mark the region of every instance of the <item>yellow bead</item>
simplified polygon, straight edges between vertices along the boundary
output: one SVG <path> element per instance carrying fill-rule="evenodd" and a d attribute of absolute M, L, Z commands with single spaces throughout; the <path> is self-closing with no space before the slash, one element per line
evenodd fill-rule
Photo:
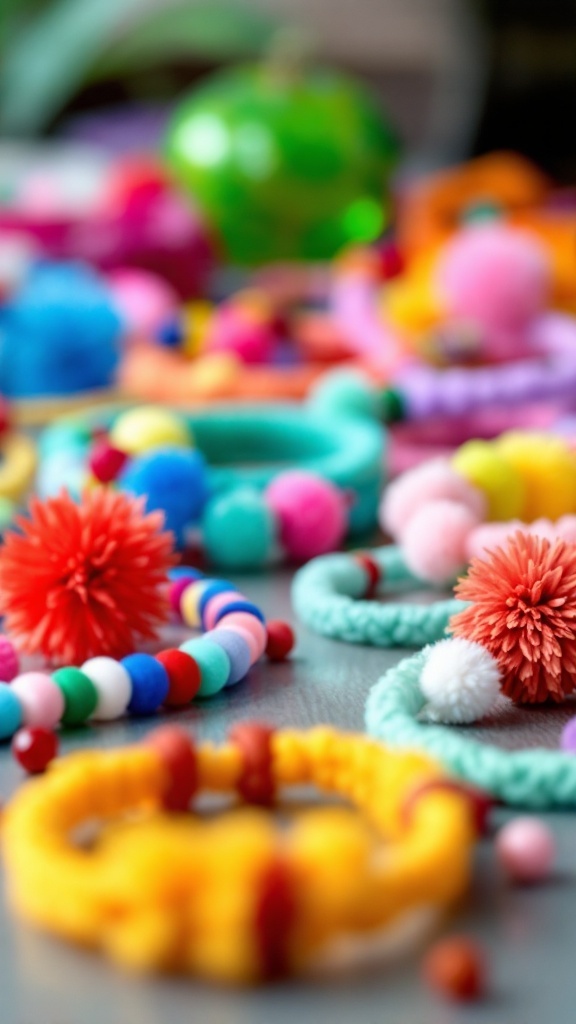
<path fill-rule="evenodd" d="M 488 508 L 488 519 L 492 521 L 505 521 L 516 518 L 523 518 L 526 495 L 526 489 L 523 476 L 517 468 L 504 456 L 502 451 L 492 442 L 480 440 L 471 440 L 460 447 L 453 456 L 452 466 L 459 474 L 485 494 Z"/>
<path fill-rule="evenodd" d="M 243 366 L 242 361 L 232 353 L 225 352 L 204 355 L 195 361 L 191 369 L 193 386 L 196 391 L 208 397 L 227 393 L 234 389 L 240 372 Z"/>
<path fill-rule="evenodd" d="M 574 512 L 576 508 L 576 458 L 561 438 L 543 434 L 510 432 L 501 436 L 497 443 L 498 451 L 523 478 L 526 492 L 522 518 L 526 523 L 543 516 L 554 520 L 565 514 Z"/>
<path fill-rule="evenodd" d="M 209 302 L 202 300 L 197 300 L 186 305 L 183 312 L 184 327 L 183 352 L 189 358 L 195 358 L 203 349 L 213 314 L 213 307 Z"/>
<path fill-rule="evenodd" d="M 185 624 L 191 628 L 200 628 L 201 624 L 201 619 L 199 605 L 202 594 L 211 581 L 207 580 L 201 580 L 192 583 L 183 591 L 180 601 L 180 613 Z"/>
<path fill-rule="evenodd" d="M 149 406 L 141 406 L 120 414 L 110 432 L 110 443 L 130 455 L 136 455 L 157 447 L 166 446 L 191 447 L 193 443 L 192 431 L 181 417 L 161 407 Z"/>

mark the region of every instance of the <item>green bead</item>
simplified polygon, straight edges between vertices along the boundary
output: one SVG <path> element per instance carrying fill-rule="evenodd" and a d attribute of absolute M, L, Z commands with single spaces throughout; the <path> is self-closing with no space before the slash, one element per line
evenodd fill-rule
<path fill-rule="evenodd" d="M 199 666 L 201 678 L 201 684 L 196 697 L 208 697 L 212 696 L 224 688 L 230 675 L 231 664 L 228 656 L 222 647 L 210 640 L 209 636 L 192 638 L 180 646 L 180 650 L 192 657 Z"/>
<path fill-rule="evenodd" d="M 211 562 L 222 568 L 240 570 L 260 567 L 265 563 L 273 548 L 276 534 L 276 522 L 261 493 L 254 488 L 242 487 L 212 498 L 205 509 L 202 526 L 204 548 Z"/>
<path fill-rule="evenodd" d="M 65 710 L 62 719 L 62 724 L 66 726 L 73 726 L 81 724 L 89 718 L 96 708 L 98 700 L 98 693 L 90 678 L 77 668 L 73 667 L 67 667 L 56 670 L 51 676 L 63 693 L 65 704 Z"/>
<path fill-rule="evenodd" d="M 369 380 L 361 373 L 349 370 L 337 370 L 325 374 L 314 388 L 310 397 L 309 404 L 312 409 L 321 413 L 339 416 L 343 414 L 374 420 L 379 420 L 381 409 L 379 392 Z"/>
<path fill-rule="evenodd" d="M 405 419 L 405 408 L 404 401 L 400 393 L 393 389 L 389 388 L 384 390 L 380 396 L 380 404 L 381 416 L 385 423 L 391 423 L 400 422 Z"/>
<path fill-rule="evenodd" d="M 182 102 L 173 115 L 165 140 L 166 157 L 174 176 L 188 189 L 224 242 L 230 260 L 242 264 L 291 258 L 326 259 L 351 242 L 372 242 L 383 230 L 387 216 L 385 188 L 399 151 L 395 136 L 366 91 L 349 77 L 317 69 L 293 69 L 291 75 L 262 63 L 219 72 Z"/>

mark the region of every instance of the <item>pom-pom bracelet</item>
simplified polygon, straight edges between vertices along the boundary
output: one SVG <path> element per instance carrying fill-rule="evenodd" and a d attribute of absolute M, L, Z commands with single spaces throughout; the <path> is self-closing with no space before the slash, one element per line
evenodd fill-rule
<path fill-rule="evenodd" d="M 25 919 L 63 938 L 100 949 L 127 968 L 143 971 L 168 970 L 204 976 L 216 981 L 250 983 L 312 968 L 325 960 L 332 942 L 343 936 L 365 940 L 422 905 L 442 910 L 467 888 L 475 831 L 474 802 L 465 789 L 446 777 L 435 761 L 417 752 L 391 752 L 373 740 L 320 727 L 307 732 L 277 731 L 259 723 L 240 723 L 231 731 L 228 742 L 219 748 L 196 744 L 181 730 L 169 726 L 152 733 L 141 745 L 113 751 L 75 753 L 54 763 L 45 775 L 21 788 L 4 813 L 3 833 L 8 892 L 13 906 Z M 252 808 L 205 820 L 183 814 L 201 791 L 231 794 L 248 804 L 270 806 L 280 788 L 309 785 L 351 801 L 361 815 L 333 805 L 298 814 L 290 828 L 278 832 L 264 810 Z M 97 821 L 102 828 L 88 847 L 74 840 L 84 823 Z"/>
<path fill-rule="evenodd" d="M 65 666 L 52 672 L 34 671 L 18 674 L 18 659 L 13 646 L 6 636 L 0 638 L 0 699 L 0 740 L 10 739 L 21 727 L 51 729 L 57 726 L 76 727 L 90 720 L 102 721 L 116 719 L 125 715 L 144 716 L 155 714 L 160 708 L 174 709 L 187 706 L 196 698 L 208 698 L 244 679 L 252 666 L 266 652 L 272 660 L 283 660 L 293 645 L 293 633 L 285 623 L 271 622 L 267 626 L 261 610 L 226 582 L 207 578 L 193 569 L 174 570 L 169 593 L 171 605 L 182 621 L 192 628 L 205 630 L 203 635 L 188 639 L 177 648 L 170 648 L 157 654 L 134 653 L 120 659 L 103 656 L 91 657 L 79 667 Z"/>

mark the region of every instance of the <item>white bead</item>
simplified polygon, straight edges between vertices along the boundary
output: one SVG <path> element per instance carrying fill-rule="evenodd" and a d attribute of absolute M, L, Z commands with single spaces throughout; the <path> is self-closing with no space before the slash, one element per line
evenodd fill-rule
<path fill-rule="evenodd" d="M 500 670 L 494 657 L 481 645 L 463 638 L 450 638 L 425 648 L 426 659 L 420 676 L 420 688 L 428 703 L 422 715 L 427 721 L 459 724 L 470 723 L 478 720 L 491 709 L 499 693 L 500 681 Z"/>
<path fill-rule="evenodd" d="M 88 676 L 96 688 L 98 695 L 98 702 L 91 718 L 97 720 L 110 720 L 119 718 L 124 714 L 132 696 L 132 686 L 129 673 L 119 662 L 109 657 L 100 656 L 89 659 L 81 666 L 81 671 Z"/>

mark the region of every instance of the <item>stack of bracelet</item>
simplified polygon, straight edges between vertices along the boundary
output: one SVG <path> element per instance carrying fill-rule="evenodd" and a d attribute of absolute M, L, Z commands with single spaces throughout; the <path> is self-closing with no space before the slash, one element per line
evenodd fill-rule
<path fill-rule="evenodd" d="M 197 570 L 182 568 L 171 571 L 170 602 L 186 625 L 203 630 L 203 635 L 186 640 L 177 648 L 170 648 L 157 654 L 133 653 L 119 660 L 105 656 L 92 657 L 79 667 L 67 666 L 51 672 L 31 671 L 18 675 L 18 659 L 9 638 L 0 637 L 0 720 L 0 739 L 10 739 L 21 726 L 53 730 L 58 724 L 67 727 L 76 727 L 91 719 L 100 721 L 117 719 L 124 715 L 145 716 L 153 714 L 162 708 L 186 707 L 193 699 L 210 697 L 244 679 L 252 665 L 266 652 L 272 660 L 280 660 L 288 654 L 293 644 L 292 632 L 286 624 L 273 621 L 267 626 L 261 610 L 236 590 L 231 583 L 205 578 Z"/>

